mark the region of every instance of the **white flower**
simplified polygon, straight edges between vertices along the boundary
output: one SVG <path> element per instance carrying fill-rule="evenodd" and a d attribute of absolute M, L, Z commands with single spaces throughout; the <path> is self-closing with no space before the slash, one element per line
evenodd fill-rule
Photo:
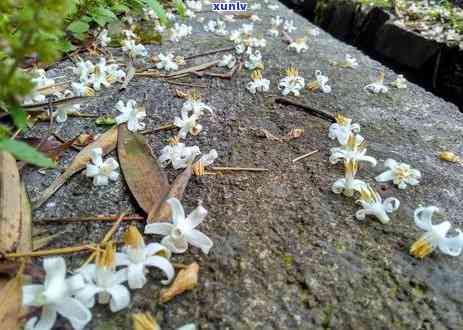
<path fill-rule="evenodd" d="M 199 147 L 195 146 L 190 147 L 186 147 L 183 143 L 176 143 L 176 144 L 165 146 L 161 151 L 161 155 L 159 158 L 160 165 L 165 168 L 168 164 L 172 164 L 172 167 L 175 169 L 185 168 L 192 163 L 197 156 L 201 154 Z"/>
<path fill-rule="evenodd" d="M 133 31 L 132 30 L 128 30 L 126 29 L 121 32 L 125 35 L 126 39 L 130 39 L 129 40 L 133 39 L 137 39 L 137 37 Z"/>
<path fill-rule="evenodd" d="M 93 182 L 95 186 L 107 185 L 109 181 L 108 180 L 116 181 L 118 179 L 119 175 L 118 171 L 119 165 L 117 161 L 113 158 L 108 158 L 103 162 L 102 156 L 103 154 L 102 148 L 95 148 L 91 150 L 91 159 L 93 164 L 88 163 L 86 169 L 86 177 L 93 177 Z"/>
<path fill-rule="evenodd" d="M 291 93 L 292 93 L 296 96 L 300 96 L 300 90 L 304 88 L 305 84 L 305 81 L 303 77 L 299 76 L 299 72 L 296 68 L 292 67 L 290 67 L 286 70 L 287 74 L 287 77 L 282 78 L 279 82 L 278 89 L 282 90 L 282 94 L 286 96 L 287 95 Z"/>
<path fill-rule="evenodd" d="M 107 45 L 111 42 L 111 38 L 108 35 L 108 31 L 107 29 L 103 29 L 99 34 L 97 38 L 98 43 L 103 47 L 107 47 Z"/>
<path fill-rule="evenodd" d="M 382 224 L 389 223 L 390 219 L 387 213 L 391 213 L 397 210 L 400 205 L 400 201 L 397 199 L 392 197 L 386 198 L 383 203 L 381 196 L 373 189 L 368 185 L 361 188 L 360 192 L 361 198 L 355 202 L 360 203 L 363 209 L 356 211 L 356 218 L 359 220 L 364 220 L 367 215 L 371 215 L 376 217 Z"/>
<path fill-rule="evenodd" d="M 127 277 L 130 290 L 131 289 L 140 289 L 146 284 L 147 280 L 145 274 L 147 271 L 146 267 L 155 267 L 163 271 L 167 278 L 167 280 L 161 280 L 162 284 L 169 284 L 172 280 L 175 274 L 175 271 L 172 265 L 167 258 L 170 257 L 170 251 L 162 245 L 158 243 L 151 243 L 146 246 L 143 238 L 138 230 L 135 226 L 130 226 L 124 236 L 124 245 L 122 253 L 116 253 L 116 266 L 127 266 Z M 160 256 L 161 252 L 166 255 L 166 257 Z"/>
<path fill-rule="evenodd" d="M 392 180 L 394 184 L 398 186 L 399 189 L 404 189 L 409 185 L 414 186 L 419 184 L 419 179 L 421 179 L 421 173 L 419 170 L 413 169 L 407 164 L 403 163 L 399 163 L 392 159 L 387 159 L 384 164 L 386 168 L 390 168 L 389 169 L 376 177 L 375 180 L 379 182 L 386 182 Z"/>
<path fill-rule="evenodd" d="M 119 100 L 116 105 L 116 109 L 122 113 L 115 118 L 117 124 L 121 124 L 127 122 L 128 128 L 130 131 L 134 132 L 145 129 L 145 124 L 141 122 L 146 116 L 146 111 L 142 108 L 136 108 L 136 100 L 128 100 L 126 106 L 122 100 Z"/>
<path fill-rule="evenodd" d="M 231 30 L 229 37 L 230 41 L 234 42 L 235 44 L 239 44 L 243 42 L 242 30 L 233 30 L 232 32 Z"/>
<path fill-rule="evenodd" d="M 102 85 L 105 87 L 109 87 L 111 83 L 108 80 L 108 73 L 107 75 L 108 68 L 106 64 L 106 59 L 104 58 L 100 58 L 100 60 L 95 66 L 94 74 L 91 76 L 90 81 L 92 82 L 94 90 L 98 91 L 100 90 Z"/>
<path fill-rule="evenodd" d="M 380 76 L 377 81 L 367 85 L 364 88 L 365 91 L 369 91 L 376 94 L 381 93 L 387 93 L 389 89 L 388 88 L 388 87 L 384 85 L 384 73 L 381 73 Z"/>
<path fill-rule="evenodd" d="M 283 25 L 283 29 L 289 33 L 291 33 L 296 30 L 296 26 L 295 28 L 293 20 L 285 20 L 284 24 Z"/>
<path fill-rule="evenodd" d="M 127 39 L 122 41 L 122 49 L 124 53 L 128 53 L 129 56 L 133 58 L 140 57 L 146 57 L 148 54 L 148 50 L 141 44 L 137 44 L 136 45 L 135 40 L 129 39 Z"/>
<path fill-rule="evenodd" d="M 347 143 L 342 147 L 331 148 L 331 154 L 329 160 L 332 164 L 335 164 L 342 160 L 347 160 L 352 159 L 358 162 L 364 161 L 369 163 L 373 166 L 376 166 L 377 162 L 375 158 L 370 156 L 366 156 L 367 148 L 367 144 L 366 140 L 362 140 L 359 144 L 359 140 L 355 134 L 351 134 L 348 139 Z"/>
<path fill-rule="evenodd" d="M 145 20 L 149 21 L 150 20 L 154 20 L 158 19 L 158 17 L 153 9 L 147 8 L 143 8 L 143 11 Z"/>
<path fill-rule="evenodd" d="M 215 149 L 211 149 L 208 154 L 202 155 L 200 159 L 199 158 L 199 162 L 201 162 L 204 167 L 212 165 L 217 158 L 218 158 L 218 154 L 216 150 Z"/>
<path fill-rule="evenodd" d="M 186 219 L 183 207 L 178 199 L 174 198 L 170 198 L 167 202 L 170 206 L 172 211 L 172 223 L 154 223 L 146 225 L 145 230 L 145 234 L 152 234 L 165 235 L 161 242 L 161 243 L 174 253 L 184 253 L 188 248 L 188 244 L 190 244 L 201 249 L 207 255 L 213 245 L 212 241 L 203 233 L 195 229 L 205 218 L 207 215 L 207 210 L 200 204 Z"/>
<path fill-rule="evenodd" d="M 187 99 L 184 103 L 182 107 L 182 111 L 192 112 L 199 118 L 202 114 L 203 116 L 204 111 L 208 111 L 210 114 L 214 114 L 212 108 L 208 106 L 203 102 L 202 102 L 200 93 L 196 90 L 193 90 L 190 94 Z"/>
<path fill-rule="evenodd" d="M 111 312 L 117 312 L 127 307 L 130 302 L 130 291 L 121 284 L 127 281 L 127 271 L 123 269 L 116 272 L 115 269 L 116 264 L 115 249 L 112 244 L 108 244 L 104 251 L 98 250 L 98 255 L 96 259 L 96 264 L 92 264 L 82 267 L 79 271 L 86 281 L 85 286 L 80 290 L 76 292 L 76 298 L 82 302 L 86 306 L 90 308 L 94 306 L 95 302 L 95 295 L 98 295 L 98 303 L 103 304 L 109 304 Z"/>
<path fill-rule="evenodd" d="M 252 80 L 247 84 L 247 88 L 250 93 L 254 94 L 257 92 L 267 92 L 269 89 L 270 81 L 267 79 L 262 78 L 262 75 L 260 70 L 256 70 L 252 72 L 251 78 Z"/>
<path fill-rule="evenodd" d="M 366 186 L 366 183 L 363 181 L 355 178 L 358 168 L 358 164 L 356 160 L 350 159 L 344 162 L 345 168 L 345 178 L 339 179 L 334 183 L 332 187 L 332 191 L 337 194 L 343 193 L 346 197 L 352 197 L 355 191 L 360 192 L 362 188 Z"/>
<path fill-rule="evenodd" d="M 268 30 L 267 34 L 272 37 L 278 37 L 279 35 L 279 31 L 277 27 L 276 26 L 273 26 Z"/>
<path fill-rule="evenodd" d="M 346 67 L 350 68 L 354 68 L 358 67 L 358 64 L 357 59 L 348 54 L 346 54 L 345 57 L 345 63 Z"/>
<path fill-rule="evenodd" d="M 95 67 L 92 62 L 88 61 L 84 61 L 80 60 L 82 61 L 77 62 L 77 67 L 72 69 L 74 73 L 75 74 L 79 75 L 79 79 L 81 83 L 86 83 L 89 79 L 91 73 L 95 72 Z"/>
<path fill-rule="evenodd" d="M 360 125 L 357 123 L 352 124 L 352 119 L 345 117 L 340 114 L 335 115 L 336 122 L 329 127 L 329 137 L 332 139 L 337 139 L 340 144 L 343 145 L 347 144 L 349 137 L 352 133 L 360 133 Z M 357 143 L 362 143 L 363 139 L 360 135 L 356 134 L 357 139 Z"/>
<path fill-rule="evenodd" d="M 198 114 L 193 112 L 191 116 L 189 116 L 189 112 L 182 108 L 181 113 L 181 117 L 175 117 L 174 122 L 175 126 L 179 127 L 180 129 L 179 133 L 178 133 L 181 138 L 186 138 L 187 134 L 189 133 L 194 136 L 199 134 L 200 133 L 202 129 L 202 125 L 201 125 L 196 121 L 199 119 Z"/>
<path fill-rule="evenodd" d="M 224 54 L 222 58 L 217 65 L 220 67 L 227 67 L 230 69 L 234 67 L 236 63 L 236 58 L 231 54 Z"/>
<path fill-rule="evenodd" d="M 189 35 L 191 35 L 192 31 L 192 27 L 184 24 L 175 23 L 173 27 L 171 29 L 170 41 L 174 42 L 178 42 L 183 38 Z"/>
<path fill-rule="evenodd" d="M 402 74 L 398 75 L 397 79 L 391 83 L 392 86 L 398 89 L 406 89 L 407 87 L 407 81 Z"/>
<path fill-rule="evenodd" d="M 256 69 L 257 68 L 262 68 L 263 66 L 262 60 L 262 56 L 259 50 L 256 50 L 255 53 L 250 53 L 244 65 L 247 69 L 252 70 Z"/>
<path fill-rule="evenodd" d="M 303 38 L 298 38 L 289 44 L 288 49 L 294 49 L 297 53 L 301 53 L 306 51 L 308 50 L 308 46 L 306 42 L 306 38 L 302 37 Z"/>
<path fill-rule="evenodd" d="M 428 207 L 420 207 L 415 210 L 414 216 L 415 224 L 421 229 L 427 231 L 410 247 L 410 254 L 418 258 L 422 258 L 428 255 L 438 247 L 442 253 L 452 256 L 457 256 L 461 254 L 463 243 L 463 233 L 458 229 L 456 229 L 458 235 L 451 237 L 447 237 L 447 234 L 451 227 L 450 221 L 445 221 L 435 225 L 432 224 L 432 214 L 439 211 L 438 207 L 430 206 Z"/>
<path fill-rule="evenodd" d="M 79 111 L 80 109 L 80 104 L 75 104 L 71 106 L 67 105 L 61 106 L 59 106 L 54 114 L 56 117 L 56 122 L 58 123 L 62 123 L 66 121 L 69 113 L 74 113 Z"/>
<path fill-rule="evenodd" d="M 245 44 L 240 44 L 242 43 L 238 44 L 235 47 L 235 51 L 239 56 L 239 54 L 243 54 L 244 53 L 246 49 L 244 45 Z"/>
<path fill-rule="evenodd" d="M 321 89 L 323 93 L 330 93 L 332 90 L 331 85 L 330 87 L 327 83 L 329 79 L 328 77 L 323 75 L 320 70 L 316 70 L 315 73 L 316 79 L 320 89 Z"/>
<path fill-rule="evenodd" d="M 106 67 L 107 79 L 110 83 L 117 82 L 123 82 L 126 76 L 125 72 L 121 69 L 120 69 L 118 64 L 110 64 L 110 65 Z"/>
<path fill-rule="evenodd" d="M 34 88 L 30 95 L 26 96 L 24 102 L 26 104 L 40 103 L 45 102 L 46 98 L 47 97 L 40 92 L 41 89 L 45 89 L 50 86 L 55 84 L 55 80 L 47 78 L 45 70 L 41 69 L 36 69 L 32 74 L 32 78 L 31 80 L 34 85 Z"/>
<path fill-rule="evenodd" d="M 311 28 L 313 29 L 309 30 L 309 35 L 311 35 L 313 37 L 318 37 L 320 34 L 320 30 L 317 28 Z"/>
<path fill-rule="evenodd" d="M 202 5 L 201 1 L 191 0 L 187 0 L 185 3 L 187 7 L 188 7 L 193 10 L 197 11 L 201 11 L 202 9 Z"/>
<path fill-rule="evenodd" d="M 265 48 L 267 43 L 265 39 L 266 38 L 261 37 L 255 38 L 257 37 L 252 37 L 250 41 L 250 46 L 252 47 L 261 48 Z"/>
<path fill-rule="evenodd" d="M 279 16 L 277 15 L 275 18 L 271 18 L 271 25 L 277 27 L 278 27 L 283 23 L 283 19 Z"/>
<path fill-rule="evenodd" d="M 156 62 L 156 67 L 159 69 L 163 69 L 167 71 L 177 70 L 178 68 L 178 66 L 176 62 L 175 63 L 174 55 L 171 53 L 164 55 L 161 52 L 158 56 L 158 57 L 160 61 L 157 64 Z"/>
<path fill-rule="evenodd" d="M 73 92 L 76 96 L 94 96 L 95 94 L 94 90 L 90 87 L 83 83 L 72 82 L 71 85 Z"/>
<path fill-rule="evenodd" d="M 58 314 L 68 319 L 71 323 L 74 329 L 83 329 L 90 320 L 92 316 L 90 311 L 79 301 L 71 297 L 74 291 L 84 287 L 83 279 L 79 274 L 66 279 L 66 266 L 63 257 L 54 257 L 52 258 L 45 258 L 43 262 L 43 266 L 46 273 L 44 284 L 35 284 L 22 286 L 22 303 L 26 306 L 42 307 L 42 312 L 40 320 L 35 317 L 28 321 L 26 327 L 27 329 L 42 330 L 48 330 L 52 328 L 56 320 Z"/>

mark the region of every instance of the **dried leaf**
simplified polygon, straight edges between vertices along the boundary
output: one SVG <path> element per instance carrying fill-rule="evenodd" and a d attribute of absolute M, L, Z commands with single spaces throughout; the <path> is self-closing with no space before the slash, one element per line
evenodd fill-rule
<path fill-rule="evenodd" d="M 94 142 L 95 138 L 95 135 L 91 133 L 83 133 L 79 135 L 74 142 L 74 145 L 82 147 L 82 146 L 86 146 L 91 143 Z"/>
<path fill-rule="evenodd" d="M 100 136 L 96 141 L 90 144 L 78 153 L 64 173 L 62 174 L 44 191 L 40 195 L 33 205 L 33 209 L 37 208 L 41 205 L 69 179 L 76 173 L 85 168 L 87 163 L 91 160 L 90 154 L 92 149 L 97 148 L 102 148 L 104 156 L 105 155 L 114 150 L 117 142 L 117 127 L 113 127 Z"/>
<path fill-rule="evenodd" d="M 176 96 L 179 98 L 183 99 L 187 99 L 190 95 L 190 93 L 189 92 L 185 92 L 179 89 L 175 89 Z"/>
<path fill-rule="evenodd" d="M 166 201 L 168 199 L 174 197 L 181 201 L 183 197 L 184 192 L 187 186 L 192 175 L 192 167 L 188 166 L 175 180 L 171 187 L 168 193 L 163 200 L 163 202 L 160 207 L 151 210 L 148 215 L 147 223 L 151 223 L 161 221 L 168 221 L 172 218 L 171 209 L 169 205 Z"/>
<path fill-rule="evenodd" d="M 21 273 L 17 275 L 6 283 L 0 290 L 0 297 L 3 297 L 0 301 L 0 323 L 3 329 L 20 329 L 20 321 L 19 317 L 21 312 L 22 306 L 22 286 L 23 282 Z"/>
<path fill-rule="evenodd" d="M 137 313 L 132 315 L 133 325 L 133 329 L 136 330 L 160 330 L 160 328 L 154 317 L 149 313 Z"/>
<path fill-rule="evenodd" d="M 21 220 L 20 237 L 18 245 L 17 252 L 22 252 L 24 253 L 32 251 L 32 213 L 30 202 L 25 187 L 24 182 L 21 182 L 21 193 L 20 197 L 21 203 Z"/>
<path fill-rule="evenodd" d="M 54 161 L 58 161 L 61 157 L 63 153 L 73 145 L 76 138 L 70 140 L 64 143 L 62 143 L 53 136 L 49 136 L 46 141 L 42 143 L 42 139 L 34 137 L 26 138 L 22 140 L 34 147 L 38 148 L 38 150 L 45 154 Z"/>
<path fill-rule="evenodd" d="M 165 303 L 171 300 L 176 296 L 186 291 L 191 290 L 197 286 L 198 280 L 199 265 L 196 262 L 191 264 L 186 268 L 179 271 L 174 281 L 171 286 L 167 289 L 161 290 L 160 295 L 160 302 Z"/>
<path fill-rule="evenodd" d="M 11 251 L 15 246 L 19 239 L 21 222 L 21 197 L 20 178 L 15 158 L 9 153 L 5 151 L 0 151 L 0 250 L 7 251 Z"/>
<path fill-rule="evenodd" d="M 118 156 L 120 165 L 126 182 L 131 192 L 142 209 L 147 213 L 154 208 L 158 208 L 169 189 L 168 182 L 165 174 L 159 165 L 156 158 L 152 154 L 142 135 L 135 133 L 131 133 L 125 124 L 119 126 L 118 150 Z"/>

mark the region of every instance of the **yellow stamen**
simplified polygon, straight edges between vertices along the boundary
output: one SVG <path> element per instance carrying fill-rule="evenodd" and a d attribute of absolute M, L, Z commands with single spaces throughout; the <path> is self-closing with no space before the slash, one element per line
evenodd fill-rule
<path fill-rule="evenodd" d="M 180 136 L 178 135 L 174 137 L 173 137 L 168 140 L 168 144 L 171 145 L 178 145 L 176 144 L 180 143 Z"/>
<path fill-rule="evenodd" d="M 102 267 L 109 268 L 114 266 L 115 264 L 115 254 L 116 248 L 113 244 L 112 242 L 109 242 L 106 247 L 106 249 L 101 252 L 101 250 L 98 250 L 96 254 L 96 262 L 97 266 Z"/>
<path fill-rule="evenodd" d="M 418 258 L 423 258 L 428 255 L 433 251 L 433 248 L 429 243 L 424 237 L 420 237 L 416 242 L 414 242 L 410 249 L 410 254 L 415 257 Z"/>
<path fill-rule="evenodd" d="M 137 313 L 132 315 L 133 323 L 134 330 L 159 330 L 160 328 L 156 321 L 151 314 L 147 313 Z"/>
<path fill-rule="evenodd" d="M 353 159 L 350 159 L 345 162 L 345 170 L 346 174 L 348 174 L 352 176 L 356 176 L 354 175 L 356 174 L 358 169 L 358 165 L 357 161 Z"/>
<path fill-rule="evenodd" d="M 261 71 L 256 69 L 256 70 L 253 71 L 251 75 L 251 78 L 253 81 L 257 81 L 262 79 L 262 75 Z"/>
<path fill-rule="evenodd" d="M 292 66 L 290 66 L 286 71 L 288 77 L 294 77 L 299 76 L 299 70 Z"/>
<path fill-rule="evenodd" d="M 205 168 L 203 163 L 200 159 L 199 161 L 195 162 L 192 167 L 192 171 L 195 176 L 204 176 L 205 172 Z"/>
<path fill-rule="evenodd" d="M 304 44 L 306 42 L 306 38 L 304 37 L 298 37 L 300 38 L 295 38 L 294 41 L 295 43 L 300 44 Z"/>
<path fill-rule="evenodd" d="M 346 117 L 341 114 L 337 113 L 335 116 L 336 121 L 339 125 L 343 126 L 347 126 L 350 122 L 350 119 Z"/>
<path fill-rule="evenodd" d="M 140 247 L 144 242 L 143 238 L 136 226 L 130 225 L 124 235 L 124 238 L 123 238 L 125 245 L 135 248 Z"/>
<path fill-rule="evenodd" d="M 454 162 L 456 163 L 463 162 L 456 154 L 450 151 L 444 151 L 440 153 L 439 156 L 440 159 L 443 160 L 450 162 Z"/>
<path fill-rule="evenodd" d="M 176 64 L 179 65 L 183 65 L 185 64 L 185 60 L 184 57 L 180 56 L 176 56 L 175 59 Z"/>
<path fill-rule="evenodd" d="M 193 88 L 190 93 L 190 100 L 195 101 L 200 101 L 201 99 L 201 95 L 199 90 L 195 88 Z"/>

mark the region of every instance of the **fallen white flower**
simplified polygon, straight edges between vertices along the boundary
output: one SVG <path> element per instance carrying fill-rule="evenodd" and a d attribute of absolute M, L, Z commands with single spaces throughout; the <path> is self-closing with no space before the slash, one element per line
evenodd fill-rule
<path fill-rule="evenodd" d="M 447 234 L 451 227 L 450 221 L 444 221 L 439 224 L 435 225 L 432 224 L 432 214 L 439 211 L 438 207 L 430 206 L 428 207 L 420 207 L 415 210 L 414 217 L 416 226 L 426 231 L 416 242 L 414 242 L 410 249 L 410 254 L 417 258 L 422 258 L 428 255 L 438 247 L 442 253 L 452 256 L 457 256 L 461 254 L 463 246 L 463 233 L 458 229 L 456 229 L 458 235 L 451 237 L 447 237 Z"/>
<path fill-rule="evenodd" d="M 367 215 L 371 215 L 375 217 L 383 224 L 389 223 L 390 219 L 387 213 L 392 213 L 398 209 L 400 205 L 400 201 L 396 198 L 392 197 L 387 198 L 383 201 L 380 195 L 373 189 L 368 185 L 361 188 L 360 192 L 361 198 L 356 202 L 361 205 L 363 209 L 356 211 L 356 218 L 359 220 L 364 220 Z"/>
<path fill-rule="evenodd" d="M 127 39 L 122 41 L 122 48 L 123 52 L 128 54 L 129 56 L 133 58 L 140 57 L 146 57 L 148 54 L 148 50 L 141 44 L 136 44 L 135 40 Z"/>
<path fill-rule="evenodd" d="M 421 171 L 414 169 L 412 169 L 410 165 L 403 163 L 399 163 L 392 159 L 387 159 L 384 164 L 385 167 L 390 169 L 375 177 L 375 181 L 382 182 L 393 181 L 394 184 L 398 186 L 399 189 L 405 189 L 409 185 L 413 186 L 418 185 L 421 178 Z"/>
<path fill-rule="evenodd" d="M 352 57 L 350 54 L 346 54 L 345 57 L 345 63 L 346 67 L 351 68 L 355 68 L 359 65 L 356 58 Z"/>
<path fill-rule="evenodd" d="M 234 67 L 236 63 L 236 58 L 231 54 L 224 54 L 222 58 L 217 65 L 220 67 L 226 67 L 230 69 Z"/>
<path fill-rule="evenodd" d="M 358 164 L 356 160 L 351 159 L 344 162 L 345 170 L 345 178 L 338 179 L 332 186 L 332 191 L 337 194 L 343 193 L 346 197 L 352 197 L 355 191 L 359 192 L 367 185 L 364 181 L 354 178 L 358 170 Z"/>
<path fill-rule="evenodd" d="M 257 50 L 253 53 L 251 52 L 248 57 L 244 65 L 248 70 L 253 70 L 257 68 L 263 69 L 262 57 L 261 52 L 258 50 Z"/>
<path fill-rule="evenodd" d="M 117 124 L 121 124 L 127 122 L 127 126 L 130 131 L 134 132 L 145 129 L 145 124 L 141 122 L 146 116 L 146 111 L 142 108 L 136 108 L 136 100 L 128 100 L 125 106 L 122 100 L 119 100 L 116 105 L 116 109 L 122 113 L 115 118 Z"/>
<path fill-rule="evenodd" d="M 376 166 L 377 162 L 375 158 L 370 156 L 365 155 L 367 151 L 367 144 L 366 140 L 361 140 L 359 144 L 359 140 L 355 134 L 351 134 L 348 139 L 347 143 L 342 147 L 331 148 L 330 153 L 329 161 L 333 164 L 339 163 L 339 161 L 352 159 L 358 162 L 364 161 L 370 163 L 373 167 Z"/>
<path fill-rule="evenodd" d="M 305 81 L 303 77 L 299 76 L 299 72 L 296 68 L 292 67 L 290 67 L 286 70 L 287 76 L 283 78 L 279 81 L 278 89 L 282 90 L 282 94 L 286 96 L 287 95 L 291 93 L 292 93 L 296 96 L 300 96 L 300 90 L 304 88 L 305 84 Z"/>
<path fill-rule="evenodd" d="M 365 92 L 366 91 L 369 91 L 376 94 L 381 93 L 387 93 L 389 89 L 388 88 L 388 87 L 384 85 L 384 73 L 381 73 L 380 76 L 377 81 L 374 82 L 364 87 Z"/>
<path fill-rule="evenodd" d="M 396 80 L 391 83 L 392 86 L 398 89 L 406 89 L 407 87 L 407 81 L 401 73 L 396 79 Z"/>
<path fill-rule="evenodd" d="M 130 226 L 127 230 L 124 236 L 124 245 L 122 253 L 116 253 L 116 266 L 126 266 L 129 289 L 140 289 L 146 284 L 147 280 L 145 274 L 147 271 L 147 267 L 155 267 L 163 271 L 167 278 L 166 280 L 162 280 L 161 283 L 165 285 L 170 283 L 174 277 L 175 271 L 172 265 L 167 258 L 170 257 L 170 250 L 158 243 L 151 243 L 146 246 L 141 234 L 135 226 Z M 163 253 L 166 257 L 161 256 Z"/>
<path fill-rule="evenodd" d="M 357 140 L 357 143 L 361 143 L 364 139 L 358 134 L 360 131 L 360 125 L 357 123 L 352 124 L 352 119 L 345 117 L 339 113 L 335 115 L 336 123 L 332 124 L 329 128 L 329 137 L 332 139 L 337 139 L 340 144 L 343 145 L 347 144 L 349 137 L 352 133 L 356 133 Z"/>
<path fill-rule="evenodd" d="M 208 106 L 203 102 L 202 101 L 201 95 L 195 88 L 189 95 L 187 99 L 184 103 L 182 107 L 182 110 L 189 112 L 193 112 L 198 118 L 204 114 L 204 111 L 208 111 L 211 114 L 213 114 L 213 109 L 209 106 Z"/>
<path fill-rule="evenodd" d="M 97 40 L 99 44 L 103 47 L 107 47 L 107 45 L 111 42 L 111 38 L 108 35 L 108 31 L 107 29 L 103 29 L 98 35 Z"/>
<path fill-rule="evenodd" d="M 296 28 L 294 25 L 294 21 L 292 20 L 285 20 L 284 24 L 283 25 L 283 29 L 289 33 L 295 32 Z"/>
<path fill-rule="evenodd" d="M 118 162 L 113 158 L 108 158 L 103 162 L 102 156 L 103 152 L 102 148 L 93 148 L 90 153 L 92 163 L 88 163 L 86 167 L 86 173 L 85 173 L 87 177 L 93 177 L 93 182 L 95 186 L 107 185 L 109 181 L 108 180 L 116 181 L 119 177 L 119 173 L 117 170 L 119 166 Z"/>
<path fill-rule="evenodd" d="M 302 53 L 308 50 L 308 46 L 306 42 L 306 38 L 302 37 L 303 38 L 298 38 L 294 39 L 294 41 L 289 44 L 288 49 L 293 49 L 298 53 Z"/>
<path fill-rule="evenodd" d="M 161 52 L 158 56 L 160 62 L 156 63 L 156 67 L 159 69 L 163 69 L 167 71 L 171 71 L 176 70 L 178 69 L 178 65 L 175 61 L 174 56 L 172 53 L 168 53 L 167 55 L 163 55 Z"/>
<path fill-rule="evenodd" d="M 161 155 L 158 159 L 162 167 L 166 167 L 167 165 L 172 164 L 172 167 L 175 169 L 185 168 L 192 163 L 197 156 L 201 154 L 199 147 L 195 146 L 190 147 L 186 147 L 184 143 L 175 143 L 177 144 L 169 145 L 165 146 L 161 151 Z"/>
<path fill-rule="evenodd" d="M 47 330 L 52 329 L 57 317 L 58 313 L 70 321 L 73 329 L 83 329 L 87 323 L 91 320 L 92 316 L 91 312 L 81 302 L 74 298 L 72 298 L 72 294 L 76 291 L 84 287 L 84 283 L 83 279 L 79 274 L 66 279 L 66 265 L 63 257 L 54 257 L 52 258 L 45 258 L 43 262 L 43 267 L 46 274 L 44 284 L 34 284 L 22 286 L 22 304 L 25 306 L 42 307 L 41 319 L 34 317 L 27 322 L 26 329 L 43 330 Z"/>
<path fill-rule="evenodd" d="M 183 253 L 188 249 L 188 245 L 190 244 L 201 249 L 203 253 L 208 254 L 213 245 L 212 241 L 203 233 L 195 229 L 205 218 L 207 215 L 207 210 L 200 204 L 186 219 L 183 207 L 178 199 L 174 198 L 171 198 L 166 202 L 170 205 L 172 213 L 172 223 L 154 223 L 146 225 L 145 230 L 145 234 L 156 234 L 165 236 L 160 242 L 174 253 Z"/>
<path fill-rule="evenodd" d="M 75 104 L 71 106 L 67 105 L 66 105 L 58 107 L 54 115 L 56 118 L 56 122 L 58 123 L 62 123 L 66 121 L 68 117 L 68 114 L 78 112 L 80 109 L 80 104 Z"/>
<path fill-rule="evenodd" d="M 194 136 L 198 135 L 201 131 L 202 129 L 202 125 L 196 122 L 199 118 L 197 112 L 195 115 L 194 111 L 189 117 L 189 112 L 182 108 L 181 113 L 181 117 L 175 117 L 174 122 L 175 126 L 179 127 L 180 129 L 179 133 L 178 133 L 181 138 L 186 138 L 187 134 L 189 133 Z"/>
<path fill-rule="evenodd" d="M 270 82 L 268 79 L 264 79 L 260 70 L 255 70 L 251 75 L 251 81 L 247 84 L 247 88 L 250 93 L 254 94 L 257 92 L 267 92 L 269 89 Z"/>

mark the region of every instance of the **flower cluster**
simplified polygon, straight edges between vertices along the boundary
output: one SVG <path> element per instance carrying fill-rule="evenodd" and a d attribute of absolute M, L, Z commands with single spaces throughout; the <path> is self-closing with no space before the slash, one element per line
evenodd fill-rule
<path fill-rule="evenodd" d="M 126 37 L 121 43 L 122 45 L 122 49 L 124 53 L 128 54 L 128 56 L 134 59 L 138 57 L 145 57 L 148 55 L 148 51 L 142 44 L 138 44 L 137 41 L 137 37 L 133 32 L 129 30 L 125 30 L 124 33 Z"/>

